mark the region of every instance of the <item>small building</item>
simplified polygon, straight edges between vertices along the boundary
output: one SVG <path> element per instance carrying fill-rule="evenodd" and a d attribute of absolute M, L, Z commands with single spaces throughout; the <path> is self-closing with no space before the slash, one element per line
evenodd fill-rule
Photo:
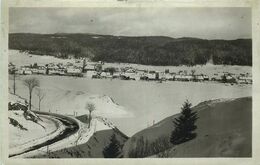
<path fill-rule="evenodd" d="M 58 69 L 57 72 L 57 74 L 62 76 L 65 75 L 66 75 L 66 70 L 64 69 Z"/>
<path fill-rule="evenodd" d="M 45 66 L 39 66 L 38 69 L 38 74 L 46 74 L 46 70 Z"/>
<path fill-rule="evenodd" d="M 184 75 L 184 79 L 187 81 L 193 81 L 194 79 L 195 78 L 191 75 Z"/>
<path fill-rule="evenodd" d="M 93 78 L 93 75 L 97 75 L 97 72 L 94 70 L 88 70 L 86 73 L 86 77 Z"/>
<path fill-rule="evenodd" d="M 106 78 L 111 74 L 108 72 L 101 72 L 100 76 L 102 77 L 100 78 Z"/>
<path fill-rule="evenodd" d="M 209 76 L 205 75 L 203 75 L 204 82 L 205 81 L 209 81 Z"/>
<path fill-rule="evenodd" d="M 226 83 L 237 83 L 237 81 L 234 77 L 229 74 L 224 74 L 222 77 L 221 82 Z"/>
<path fill-rule="evenodd" d="M 135 74 L 137 73 L 129 71 L 127 72 L 126 72 L 120 75 L 126 76 L 125 77 L 132 80 L 136 80 L 137 75 Z"/>
<path fill-rule="evenodd" d="M 195 81 L 204 81 L 204 76 L 202 75 L 196 75 L 195 77 Z"/>
<path fill-rule="evenodd" d="M 165 75 L 165 79 L 168 80 L 174 80 L 174 75 L 170 73 L 166 73 Z"/>
<path fill-rule="evenodd" d="M 84 75 L 81 73 L 81 69 L 73 67 L 69 67 L 68 69 L 67 67 L 67 75 L 72 76 L 77 76 L 81 77 Z"/>
<path fill-rule="evenodd" d="M 26 75 L 32 75 L 33 74 L 31 70 L 27 69 L 25 70 L 24 70 L 23 74 Z"/>
<path fill-rule="evenodd" d="M 195 78 L 191 75 L 182 75 L 184 74 L 180 75 L 182 74 L 178 74 L 174 76 L 174 80 L 181 81 L 193 81 L 194 79 Z"/>
<path fill-rule="evenodd" d="M 18 70 L 18 74 L 23 75 L 31 75 L 32 73 L 31 69 L 29 69 L 31 68 L 27 66 L 23 66 L 19 68 L 21 69 Z"/>
<path fill-rule="evenodd" d="M 138 79 L 143 80 L 148 80 L 149 78 L 148 79 L 148 74 L 146 73 L 140 73 L 139 77 L 141 77 Z"/>
<path fill-rule="evenodd" d="M 154 71 L 149 71 L 147 75 L 148 79 L 151 80 L 156 80 L 156 72 Z"/>
<path fill-rule="evenodd" d="M 211 80 L 214 81 L 221 81 L 222 80 L 222 76 L 224 76 L 217 73 L 216 73 L 212 76 Z"/>
<path fill-rule="evenodd" d="M 59 75 L 59 73 L 58 69 L 51 69 L 53 68 L 49 69 L 49 75 Z"/>
<path fill-rule="evenodd" d="M 120 77 L 120 73 L 119 72 L 115 72 L 114 74 L 113 72 L 113 78 L 119 78 Z"/>
<path fill-rule="evenodd" d="M 81 73 L 81 70 L 78 68 L 69 67 L 68 69 L 67 67 L 67 73 Z"/>
<path fill-rule="evenodd" d="M 95 71 L 95 66 L 93 65 L 87 65 L 86 67 L 85 65 L 85 70 L 88 71 Z"/>
<path fill-rule="evenodd" d="M 252 77 L 250 76 L 239 76 L 237 80 L 238 83 L 243 84 L 252 84 Z"/>
<path fill-rule="evenodd" d="M 157 79 L 160 80 L 166 80 L 166 76 L 165 72 L 158 72 L 158 76 Z"/>
<path fill-rule="evenodd" d="M 32 68 L 31 70 L 33 74 L 38 74 L 38 69 L 36 68 Z"/>

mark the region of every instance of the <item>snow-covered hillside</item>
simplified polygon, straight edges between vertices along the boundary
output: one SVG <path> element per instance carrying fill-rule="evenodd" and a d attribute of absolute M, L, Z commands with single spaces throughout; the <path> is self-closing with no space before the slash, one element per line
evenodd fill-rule
<path fill-rule="evenodd" d="M 66 91 L 62 90 L 58 91 L 54 90 L 48 92 L 53 92 L 54 93 L 50 94 L 51 99 L 49 98 L 50 99 L 48 108 L 54 110 L 58 110 L 57 113 L 64 114 L 72 115 L 74 111 L 76 114 L 77 112 L 77 116 L 81 115 L 88 114 L 88 110 L 86 108 L 86 104 L 92 103 L 95 107 L 95 111 L 93 113 L 98 116 L 108 117 L 119 118 L 117 117 L 122 117 L 131 116 L 131 114 L 123 107 L 117 104 L 109 97 L 105 95 L 95 95 L 82 92 L 72 91 Z"/>
<path fill-rule="evenodd" d="M 38 121 L 38 123 L 34 122 L 31 120 L 26 120 L 24 116 L 24 112 L 22 111 L 9 111 L 9 118 L 10 122 L 9 126 L 10 134 L 9 147 L 11 148 L 16 147 L 23 144 L 30 142 L 30 141 L 47 135 L 51 133 L 57 129 L 57 127 L 54 122 L 46 118 L 41 117 L 41 119 L 44 121 Z M 23 128 L 24 129 L 19 128 L 19 127 L 12 124 L 11 125 L 11 120 L 17 121 Z"/>
<path fill-rule="evenodd" d="M 10 134 L 9 155 L 16 157 L 32 157 L 36 156 L 43 155 L 57 151 L 63 150 L 64 148 L 73 147 L 87 143 L 92 136 L 98 131 L 111 130 L 117 130 L 115 126 L 105 118 L 93 114 L 90 125 L 83 120 L 79 120 L 72 116 L 67 116 L 45 112 L 35 112 L 28 110 L 21 110 L 18 105 L 18 110 L 9 109 L 9 119 L 10 123 L 9 126 Z M 26 106 L 25 101 L 26 100 L 21 97 L 13 94 L 9 94 L 9 101 L 10 105 L 14 105 L 18 104 L 21 105 Z M 99 98 L 102 102 L 95 101 L 97 96 L 93 96 L 88 100 L 93 100 L 94 104 L 97 105 L 97 109 L 104 102 L 112 105 L 116 107 L 116 105 L 111 98 L 105 97 Z M 74 122 L 74 125 L 76 124 L 78 128 L 75 132 L 71 132 L 71 134 L 63 135 L 67 128 L 75 127 L 73 124 L 68 122 Z M 58 140 L 53 143 L 49 144 L 48 145 L 48 141 L 52 141 L 58 137 Z M 73 99 L 74 104 L 67 108 L 77 107 Z M 76 103 L 80 103 L 81 100 L 76 99 Z M 69 106 L 70 102 L 63 106 Z M 36 146 L 38 148 L 30 150 Z M 78 118 L 84 119 L 84 116 Z M 60 135 L 64 138 L 59 138 Z M 12 108 L 15 106 L 9 106 Z"/>

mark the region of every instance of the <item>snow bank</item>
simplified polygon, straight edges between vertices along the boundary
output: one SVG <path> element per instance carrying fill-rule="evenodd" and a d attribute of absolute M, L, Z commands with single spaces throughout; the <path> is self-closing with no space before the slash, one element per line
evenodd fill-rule
<path fill-rule="evenodd" d="M 134 115 L 128 111 L 125 107 L 119 105 L 113 101 L 113 99 L 108 96 L 104 95 L 94 95 L 82 92 L 61 90 L 61 89 L 57 90 L 53 89 L 52 91 L 48 91 L 49 96 L 45 102 L 49 104 L 47 104 L 41 109 L 49 110 L 53 112 L 65 115 L 75 115 L 79 116 L 81 115 L 88 114 L 88 110 L 86 109 L 86 105 L 89 104 L 94 104 L 95 108 L 94 112 L 93 110 L 93 115 L 105 117 L 110 118 L 119 118 L 130 117 Z"/>

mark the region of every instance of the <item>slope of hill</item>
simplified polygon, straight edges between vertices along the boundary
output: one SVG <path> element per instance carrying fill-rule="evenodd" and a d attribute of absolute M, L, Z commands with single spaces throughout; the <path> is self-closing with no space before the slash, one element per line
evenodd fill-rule
<path fill-rule="evenodd" d="M 123 144 L 127 141 L 128 137 L 118 130 L 114 125 L 107 121 L 102 118 L 98 118 L 99 123 L 100 121 L 99 126 L 101 123 L 104 124 L 102 129 L 100 128 L 96 128 L 97 130 L 94 134 L 90 136 L 86 143 L 84 143 L 70 147 L 48 153 L 49 154 L 44 154 L 33 156 L 33 158 L 85 158 L 103 158 L 103 150 L 110 142 L 110 138 L 114 133 L 122 148 Z M 88 123 L 88 122 L 85 115 L 83 115 L 76 118 L 80 120 L 80 121 L 84 123 Z M 81 137 L 84 138 L 88 138 L 86 137 Z"/>
<path fill-rule="evenodd" d="M 177 38 L 179 39 L 161 36 L 133 37 L 105 35 L 85 34 L 68 34 L 64 33 L 50 34 L 11 33 L 9 36 L 9 49 L 14 49 L 23 51 L 27 51 L 33 54 L 44 55 L 50 55 L 62 58 L 67 58 L 72 55 L 76 58 L 83 57 L 87 57 L 94 61 L 116 62 L 141 64 L 148 65 L 172 65 L 176 66 L 181 65 L 188 65 L 205 64 L 210 60 L 217 64 L 240 65 L 252 65 L 252 43 L 251 39 L 223 40 L 208 40 L 192 38 Z"/>
<path fill-rule="evenodd" d="M 10 139 L 10 143 L 9 145 L 11 149 L 29 142 L 35 139 L 45 136 L 49 134 L 57 129 L 57 127 L 54 122 L 49 120 L 50 119 L 42 118 L 43 121 L 34 122 L 34 121 L 26 119 L 23 111 L 19 110 L 21 111 L 8 111 L 9 113 L 9 123 Z"/>
<path fill-rule="evenodd" d="M 197 137 L 194 139 L 176 146 L 172 146 L 169 141 L 170 134 L 174 127 L 172 122 L 178 115 L 174 115 L 165 119 L 151 127 L 137 133 L 126 142 L 123 149 L 125 157 L 135 157 L 137 152 L 139 156 L 147 157 L 145 156 L 162 157 L 250 157 L 252 154 L 252 98 L 239 98 L 232 100 L 220 100 L 208 101 L 201 103 L 193 108 L 193 110 L 198 112 L 198 116 L 199 118 L 197 122 L 198 129 L 196 131 Z M 157 148 L 157 150 L 145 146 L 152 145 L 153 148 Z M 141 151 L 137 148 L 142 148 L 143 145 L 145 148 Z"/>

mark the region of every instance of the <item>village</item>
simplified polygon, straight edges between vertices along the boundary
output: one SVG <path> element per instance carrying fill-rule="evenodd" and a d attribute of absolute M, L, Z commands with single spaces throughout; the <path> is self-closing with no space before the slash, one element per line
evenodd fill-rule
<path fill-rule="evenodd" d="M 105 63 L 101 61 L 97 62 L 86 62 L 86 58 L 81 60 L 75 60 L 75 62 L 59 63 L 49 63 L 44 65 L 40 65 L 36 63 L 29 65 L 22 66 L 18 67 L 14 64 L 10 62 L 8 65 L 9 74 L 30 75 L 38 75 L 61 76 L 66 76 L 85 77 L 95 79 L 111 79 L 131 80 L 140 81 L 138 80 L 147 81 L 156 81 L 160 83 L 167 81 L 179 81 L 202 82 L 209 82 L 230 83 L 231 85 L 236 84 L 252 84 L 252 75 L 249 73 L 236 73 L 224 72 L 220 73 L 218 72 L 211 75 L 200 73 L 196 73 L 195 69 L 188 72 L 187 70 L 180 70 L 177 72 L 172 72 L 167 68 L 163 71 L 150 70 L 140 69 L 132 67 L 103 67 Z"/>

